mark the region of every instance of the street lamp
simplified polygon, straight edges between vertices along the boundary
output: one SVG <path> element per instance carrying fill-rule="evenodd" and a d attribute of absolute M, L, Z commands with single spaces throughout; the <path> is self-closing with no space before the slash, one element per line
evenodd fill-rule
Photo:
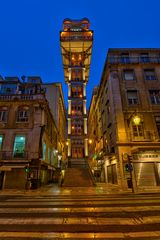
<path fill-rule="evenodd" d="M 127 163 L 125 165 L 125 169 L 128 173 L 129 171 L 130 177 L 130 179 L 132 191 L 133 193 L 135 192 L 133 182 L 133 171 L 132 156 L 127 153 L 124 153 L 123 155 L 123 159 L 127 161 Z M 141 117 L 140 117 L 138 113 L 137 115 L 136 109 L 130 116 L 127 120 L 128 126 L 129 127 L 131 122 L 131 120 L 133 124 L 137 126 L 140 125 L 141 121 Z"/>
<path fill-rule="evenodd" d="M 139 125 L 141 121 L 141 117 L 136 113 L 136 109 L 130 116 L 127 120 L 128 126 L 129 127 L 131 120 L 135 125 Z"/>
<path fill-rule="evenodd" d="M 139 125 L 141 121 L 141 120 L 140 116 L 136 115 L 134 116 L 133 116 L 132 120 L 135 125 Z"/>

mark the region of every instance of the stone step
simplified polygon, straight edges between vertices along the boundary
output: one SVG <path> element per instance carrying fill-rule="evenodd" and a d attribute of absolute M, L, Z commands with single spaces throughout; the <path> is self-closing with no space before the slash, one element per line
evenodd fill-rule
<path fill-rule="evenodd" d="M 107 240 L 159 240 L 160 238 L 160 231 L 152 232 L 142 232 L 144 231 L 138 232 L 130 232 L 126 234 L 126 233 L 119 232 L 103 233 L 97 233 L 93 232 L 87 233 L 71 233 L 65 232 L 61 233 L 57 232 L 53 232 L 45 233 L 47 232 L 42 233 L 38 232 L 32 232 L 28 231 L 30 232 L 0 232 L 0 239 L 7 240 L 56 240 L 60 239 L 75 240 L 86 240 L 93 239 L 102 240 L 100 239 Z"/>
<path fill-rule="evenodd" d="M 5 232 L 14 231 L 29 232 L 27 231 L 36 232 L 80 232 L 110 232 L 108 233 L 115 232 L 125 232 L 127 233 L 132 231 L 137 232 L 146 231 L 155 231 L 159 229 L 160 221 L 160 216 L 153 216 L 149 218 L 148 217 L 138 218 L 140 217 L 134 218 L 98 218 L 92 217 L 88 218 L 84 217 L 66 218 L 52 218 L 54 217 L 46 218 L 41 217 L 36 218 L 32 217 L 32 218 L 28 217 L 22 218 L 0 218 L 0 232 L 5 231 Z"/>
<path fill-rule="evenodd" d="M 90 187 L 94 185 L 93 180 L 92 182 L 92 178 L 88 169 L 89 168 L 67 168 L 65 172 L 64 180 L 63 185 L 65 187 Z"/>
<path fill-rule="evenodd" d="M 10 197 L 5 199 L 1 199 L 0 204 L 0 239 L 7 240 L 56 240 L 60 239 L 75 240 L 95 239 L 126 240 L 160 240 L 160 232 L 159 228 L 160 224 L 160 195 L 146 195 L 142 196 L 126 194 L 122 196 L 118 195 L 114 196 L 108 195 L 68 195 L 36 196 L 22 196 Z"/>
<path fill-rule="evenodd" d="M 70 159 L 69 162 L 69 167 L 72 168 L 86 168 L 87 164 L 86 166 L 86 160 L 82 158 L 83 159 Z"/>

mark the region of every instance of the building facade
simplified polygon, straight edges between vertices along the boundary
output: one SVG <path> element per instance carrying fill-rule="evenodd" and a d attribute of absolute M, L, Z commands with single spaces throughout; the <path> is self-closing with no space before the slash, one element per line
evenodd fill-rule
<path fill-rule="evenodd" d="M 63 23 L 63 30 L 60 34 L 61 47 L 63 63 L 64 69 L 65 81 L 68 85 L 68 138 L 67 142 L 68 148 L 68 166 L 82 166 L 86 164 L 86 159 L 88 156 L 88 148 L 87 125 L 86 97 L 86 85 L 88 81 L 89 72 L 90 66 L 90 62 L 92 50 L 93 32 L 89 29 L 90 25 L 88 19 L 84 18 L 83 20 L 78 20 L 65 19 Z"/>
<path fill-rule="evenodd" d="M 10 77 L 2 78 L 1 76 L 0 83 L 0 188 L 17 188 L 21 189 L 28 188 L 35 188 L 52 181 L 57 169 L 60 168 L 61 163 L 67 156 L 62 157 L 62 153 L 58 146 L 61 141 L 65 145 L 64 136 L 62 138 L 61 137 L 53 116 L 54 116 L 46 97 L 47 92 L 42 81 L 39 77 L 28 77 L 26 81 L 23 77 L 23 81 L 21 81 L 16 77 Z"/>
<path fill-rule="evenodd" d="M 160 49 L 109 49 L 100 83 L 97 89 L 93 94 L 89 112 L 89 123 L 88 121 L 89 138 L 93 140 L 89 147 L 90 162 L 93 164 L 93 171 L 99 169 L 98 181 L 103 181 L 112 184 L 120 185 L 123 189 L 130 188 L 135 191 L 142 190 L 146 188 L 154 189 L 159 189 L 160 185 Z M 91 122 L 94 127 L 91 127 Z"/>
<path fill-rule="evenodd" d="M 64 101 L 64 97 L 62 88 L 62 84 L 57 82 L 53 82 L 55 83 L 48 83 L 42 84 L 42 88 L 45 93 L 46 98 L 49 104 L 49 107 L 53 117 L 58 131 L 57 140 L 57 147 L 59 160 L 60 158 L 62 159 L 61 163 L 66 164 L 67 160 L 67 148 L 66 144 L 67 130 L 67 125 L 66 110 Z"/>

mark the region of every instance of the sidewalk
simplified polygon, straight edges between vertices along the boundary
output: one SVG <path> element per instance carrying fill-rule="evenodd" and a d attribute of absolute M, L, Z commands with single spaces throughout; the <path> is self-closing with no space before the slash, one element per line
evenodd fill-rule
<path fill-rule="evenodd" d="M 33 190 L 26 190 L 8 189 L 0 190 L 0 196 L 3 195 L 35 195 L 41 196 L 62 195 L 101 195 L 108 194 L 106 195 L 124 194 L 145 194 L 156 193 L 160 193 L 160 189 L 148 188 L 144 188 L 138 189 L 138 191 L 134 193 L 132 193 L 132 191 L 131 189 L 121 190 L 119 186 L 110 184 L 102 183 L 97 183 L 97 185 L 93 187 L 59 187 L 58 184 L 52 184 L 40 187 L 40 188 Z"/>
<path fill-rule="evenodd" d="M 115 194 L 123 194 L 130 193 L 133 191 L 129 190 L 124 191 L 120 189 L 118 188 L 120 187 L 104 184 L 97 184 L 97 186 L 93 187 L 59 187 L 58 184 L 52 184 L 44 186 L 34 190 L 26 190 L 8 189 L 0 190 L 0 195 L 36 195 L 40 196 L 49 195 L 68 195 L 72 194 L 77 195 L 92 195 Z"/>

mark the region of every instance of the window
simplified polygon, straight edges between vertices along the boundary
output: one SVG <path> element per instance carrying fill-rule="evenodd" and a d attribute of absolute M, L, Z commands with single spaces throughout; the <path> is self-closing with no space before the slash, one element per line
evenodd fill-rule
<path fill-rule="evenodd" d="M 144 136 L 143 128 L 142 124 L 137 125 L 133 124 L 132 125 L 132 129 L 134 138 L 135 137 L 140 137 Z"/>
<path fill-rule="evenodd" d="M 160 116 L 156 116 L 155 119 L 157 130 L 158 135 L 160 138 Z"/>
<path fill-rule="evenodd" d="M 46 144 L 47 143 L 43 142 L 43 155 L 42 159 L 45 160 L 46 158 Z"/>
<path fill-rule="evenodd" d="M 73 103 L 71 109 L 71 111 L 72 115 L 82 115 L 83 113 L 83 106 L 81 102 L 79 103 Z"/>
<path fill-rule="evenodd" d="M 130 105 L 134 105 L 138 104 L 138 99 L 137 90 L 128 90 L 127 93 L 128 104 Z"/>
<path fill-rule="evenodd" d="M 17 135 L 15 136 L 14 145 L 14 150 L 13 148 L 14 154 L 13 152 L 14 157 L 18 157 L 16 158 L 20 157 L 20 158 L 24 157 L 25 146 L 26 138 L 25 136 L 21 135 Z"/>
<path fill-rule="evenodd" d="M 74 81 L 81 81 L 83 77 L 83 72 L 82 71 L 84 70 L 80 69 L 72 69 L 71 72 L 71 80 Z"/>
<path fill-rule="evenodd" d="M 145 80 L 156 80 L 156 77 L 154 69 L 145 69 L 144 72 Z"/>
<path fill-rule="evenodd" d="M 135 80 L 135 76 L 134 71 L 133 69 L 127 69 L 129 70 L 124 70 L 124 80 Z"/>
<path fill-rule="evenodd" d="M 129 53 L 122 53 L 121 56 L 121 62 L 124 63 L 130 63 Z"/>
<path fill-rule="evenodd" d="M 72 157 L 75 158 L 82 158 L 84 154 L 83 153 L 83 148 L 77 147 L 73 147 L 72 150 Z"/>
<path fill-rule="evenodd" d="M 3 137 L 3 135 L 0 135 L 0 152 L 2 149 Z"/>
<path fill-rule="evenodd" d="M 2 84 L 0 89 L 0 93 L 3 94 L 15 94 L 17 90 L 17 84 L 5 83 L 6 84 Z"/>
<path fill-rule="evenodd" d="M 51 151 L 49 147 L 48 150 L 48 161 L 51 165 Z"/>
<path fill-rule="evenodd" d="M 6 122 L 7 120 L 7 110 L 0 110 L 0 122 Z"/>
<path fill-rule="evenodd" d="M 150 62 L 149 55 L 148 53 L 141 53 L 140 58 L 140 62 L 145 63 L 149 63 Z"/>
<path fill-rule="evenodd" d="M 83 95 L 83 90 L 82 86 L 72 86 L 71 89 L 71 96 L 74 97 L 82 97 Z"/>
<path fill-rule="evenodd" d="M 72 134 L 75 135 L 81 135 L 83 132 L 83 122 L 80 120 L 76 120 L 72 121 L 72 127 L 71 125 Z"/>
<path fill-rule="evenodd" d="M 46 93 L 47 92 L 47 88 L 42 88 L 41 91 L 42 93 Z"/>
<path fill-rule="evenodd" d="M 149 91 L 151 103 L 154 104 L 160 104 L 160 90 L 151 90 Z"/>
<path fill-rule="evenodd" d="M 28 122 L 29 112 L 28 108 L 21 108 L 23 109 L 18 109 L 17 120 L 17 122 Z"/>

